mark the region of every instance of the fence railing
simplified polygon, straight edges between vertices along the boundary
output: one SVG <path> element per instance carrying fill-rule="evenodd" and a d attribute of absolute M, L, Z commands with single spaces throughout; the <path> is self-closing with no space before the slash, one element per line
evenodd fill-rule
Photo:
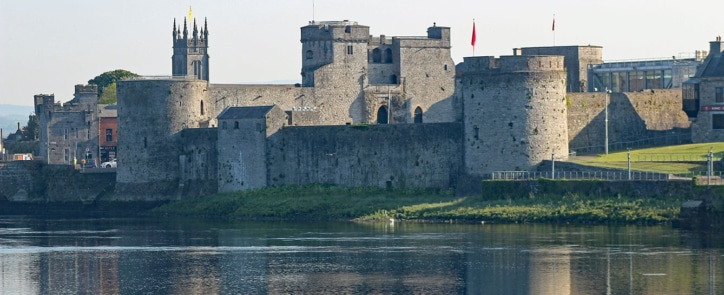
<path fill-rule="evenodd" d="M 554 172 L 548 171 L 496 171 L 491 174 L 492 180 L 529 180 L 542 178 L 566 180 L 653 180 L 668 180 L 671 174 L 655 172 L 631 171 L 630 176 L 628 171 L 558 171 Z"/>
<path fill-rule="evenodd" d="M 632 161 L 643 162 L 704 162 L 708 161 L 708 155 L 704 154 L 637 154 L 632 156 Z M 720 161 L 724 155 L 721 153 L 713 153 L 712 161 Z"/>
<path fill-rule="evenodd" d="M 631 171 L 629 176 L 629 171 L 605 171 L 557 171 L 553 173 L 550 171 L 496 171 L 491 174 L 492 180 L 533 180 L 543 178 L 547 179 L 566 180 L 591 180 L 614 181 L 630 180 L 645 181 L 679 181 L 696 179 L 697 184 L 702 185 L 724 185 L 724 172 L 720 171 L 716 171 L 709 175 L 704 171 L 692 172 L 674 172 L 668 173 L 640 171 Z"/>

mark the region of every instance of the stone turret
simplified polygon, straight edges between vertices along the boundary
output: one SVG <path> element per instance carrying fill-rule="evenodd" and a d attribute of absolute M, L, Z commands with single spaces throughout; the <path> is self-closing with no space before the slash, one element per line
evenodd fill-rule
<path fill-rule="evenodd" d="M 464 123 L 465 169 L 468 174 L 482 176 L 495 171 L 507 170 L 530 171 L 543 161 L 555 156 L 557 160 L 568 159 L 567 108 L 565 95 L 566 75 L 562 56 L 505 56 L 498 59 L 489 57 L 466 57 L 462 66 L 462 72 L 459 76 L 458 95 L 462 96 L 464 107 Z"/>

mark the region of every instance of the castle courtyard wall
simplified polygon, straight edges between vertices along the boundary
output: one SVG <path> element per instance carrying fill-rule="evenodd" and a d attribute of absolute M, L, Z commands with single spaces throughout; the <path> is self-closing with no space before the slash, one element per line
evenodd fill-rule
<path fill-rule="evenodd" d="M 677 133 L 688 132 L 691 124 L 682 108 L 681 90 L 673 89 L 657 89 L 637 92 L 611 93 L 609 98 L 608 113 L 608 132 L 610 149 L 617 143 L 635 142 L 640 140 L 667 136 L 673 139 L 678 138 Z M 605 103 L 607 94 L 602 92 L 593 93 L 567 93 L 569 145 L 572 150 L 589 151 L 603 151 L 605 140 Z"/>

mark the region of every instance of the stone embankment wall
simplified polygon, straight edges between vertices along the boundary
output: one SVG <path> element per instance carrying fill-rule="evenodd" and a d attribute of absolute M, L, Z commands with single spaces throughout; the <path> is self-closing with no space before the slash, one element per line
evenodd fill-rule
<path fill-rule="evenodd" d="M 677 89 L 665 90 L 657 89 L 655 90 L 645 90 L 640 92 L 614 93 L 610 94 L 608 108 L 608 126 L 609 148 L 629 146 L 637 146 L 637 141 L 652 138 L 657 138 L 661 140 L 650 140 L 649 142 L 664 144 L 671 144 L 688 143 L 691 139 L 687 136 L 677 136 L 689 133 L 690 123 L 686 114 L 682 111 L 681 90 Z M 568 115 L 568 128 L 569 146 L 571 150 L 588 151 L 600 151 L 604 149 L 605 137 L 605 104 L 607 93 L 567 93 Z M 631 143 L 622 145 L 616 143 Z"/>
<path fill-rule="evenodd" d="M 115 183 L 115 173 L 82 173 L 71 166 L 65 165 L 46 165 L 38 161 L 17 161 L 13 162 L 0 163 L 0 199 L 10 201 L 45 202 L 92 202 L 113 191 Z"/>
<path fill-rule="evenodd" d="M 651 181 L 609 181 L 587 180 L 564 181 L 540 180 L 522 180 L 518 181 L 504 180 L 490 180 L 482 182 L 482 199 L 489 200 L 527 198 L 541 194 L 558 195 L 572 194 L 586 196 L 596 196 L 601 198 L 623 196 L 645 198 L 680 196 L 693 198 L 695 195 L 691 181 L 683 180 Z"/>
<path fill-rule="evenodd" d="M 37 181 L 40 177 L 40 162 L 36 161 L 16 161 L 10 162 L 0 163 L 0 199 L 5 199 L 13 201 L 24 201 L 33 196 L 41 195 L 43 192 L 42 186 Z"/>

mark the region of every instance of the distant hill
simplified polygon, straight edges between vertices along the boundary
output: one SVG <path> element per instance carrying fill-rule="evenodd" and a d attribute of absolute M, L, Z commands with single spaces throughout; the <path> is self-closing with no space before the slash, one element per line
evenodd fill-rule
<path fill-rule="evenodd" d="M 6 138 L 11 132 L 14 133 L 17 129 L 17 123 L 20 121 L 21 127 L 26 125 L 28 120 L 28 116 L 34 112 L 34 107 L 32 106 L 15 105 L 5 104 L 0 104 L 0 126 L 3 130 L 3 138 Z"/>

